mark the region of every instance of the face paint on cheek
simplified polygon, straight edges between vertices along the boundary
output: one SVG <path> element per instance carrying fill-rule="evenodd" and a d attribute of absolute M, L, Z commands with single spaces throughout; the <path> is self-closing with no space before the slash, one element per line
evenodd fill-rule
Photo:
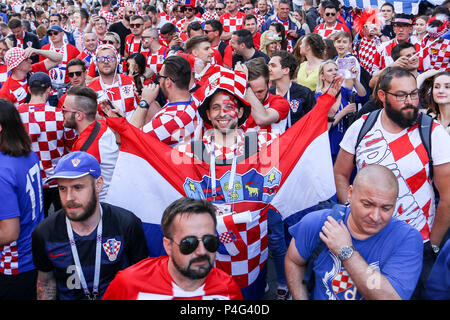
<path fill-rule="evenodd" d="M 233 118 L 236 118 L 238 113 L 237 110 L 238 107 L 236 102 L 235 99 L 232 98 L 228 96 L 227 98 L 226 98 L 222 101 L 224 106 L 223 111 L 224 113 Z"/>

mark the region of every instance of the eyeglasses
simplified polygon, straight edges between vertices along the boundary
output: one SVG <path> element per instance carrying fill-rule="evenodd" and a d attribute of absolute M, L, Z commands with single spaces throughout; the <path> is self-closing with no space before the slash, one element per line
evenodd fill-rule
<path fill-rule="evenodd" d="M 67 108 L 66 108 L 63 104 L 62 108 L 62 112 L 64 113 L 69 112 L 74 113 L 78 112 L 82 112 L 83 111 Z"/>
<path fill-rule="evenodd" d="M 168 79 L 172 81 L 172 82 L 176 82 L 175 81 L 171 79 L 171 78 L 167 76 L 162 75 L 161 76 L 158 72 L 155 77 L 155 83 L 158 83 L 159 84 L 161 78 L 166 79 Z"/>
<path fill-rule="evenodd" d="M 243 7 L 244 11 L 251 10 L 254 8 L 252 7 L 244 7 L 244 9 Z"/>
<path fill-rule="evenodd" d="M 189 7 L 187 7 L 183 10 L 186 11 L 194 11 L 194 9 Z"/>
<path fill-rule="evenodd" d="M 329 12 L 324 14 L 327 16 L 335 16 L 336 14 L 337 13 L 333 13 Z"/>
<path fill-rule="evenodd" d="M 402 102 L 406 101 L 407 97 L 409 96 L 411 100 L 417 100 L 419 97 L 419 92 L 417 89 L 409 93 L 393 93 L 386 91 L 385 92 L 390 95 L 395 96 L 397 101 Z"/>
<path fill-rule="evenodd" d="M 49 23 L 49 21 L 47 20 L 41 20 L 42 23 Z"/>
<path fill-rule="evenodd" d="M 76 75 L 78 77 L 79 77 L 84 73 L 81 71 L 77 71 L 73 72 L 68 72 L 68 77 L 71 78 L 72 78 Z"/>
<path fill-rule="evenodd" d="M 226 8 L 224 7 L 217 7 L 215 8 L 216 12 L 218 10 L 223 10 Z"/>
<path fill-rule="evenodd" d="M 116 56 L 114 55 L 111 55 L 107 56 L 101 56 L 96 58 L 96 60 L 98 63 L 111 62 L 115 61 L 116 60 Z"/>
<path fill-rule="evenodd" d="M 213 235 L 205 235 L 200 239 L 194 236 L 189 236 L 182 239 L 178 244 L 174 240 L 169 238 L 171 240 L 177 245 L 179 246 L 180 252 L 184 255 L 188 255 L 194 252 L 198 247 L 201 239 L 206 250 L 212 253 L 216 252 L 219 247 L 219 241 L 217 237 Z"/>
<path fill-rule="evenodd" d="M 50 36 L 54 36 L 59 34 L 60 33 L 55 31 L 53 32 L 49 32 L 48 35 Z"/>
<path fill-rule="evenodd" d="M 143 24 L 142 23 L 132 24 L 131 23 L 129 24 L 130 28 L 138 28 L 142 26 Z"/>
<path fill-rule="evenodd" d="M 210 32 L 214 32 L 218 30 L 204 30 L 205 34 L 209 34 Z"/>
<path fill-rule="evenodd" d="M 113 45 L 116 43 L 114 41 L 110 40 L 102 40 L 102 43 L 105 44 L 109 44 Z"/>

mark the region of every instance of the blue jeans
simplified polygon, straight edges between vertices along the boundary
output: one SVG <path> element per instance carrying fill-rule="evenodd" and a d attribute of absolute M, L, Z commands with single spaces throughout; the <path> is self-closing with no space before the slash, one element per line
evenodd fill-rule
<path fill-rule="evenodd" d="M 272 257 L 275 267 L 277 281 L 278 285 L 287 285 L 284 268 L 284 259 L 287 251 L 287 247 L 285 238 L 285 234 L 284 223 L 279 213 L 273 210 L 274 209 L 269 209 L 267 214 L 268 224 L 268 241 L 269 253 Z"/>

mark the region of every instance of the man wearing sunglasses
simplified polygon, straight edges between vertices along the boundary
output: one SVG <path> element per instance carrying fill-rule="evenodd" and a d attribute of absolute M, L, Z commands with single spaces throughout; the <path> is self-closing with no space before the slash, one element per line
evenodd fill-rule
<path fill-rule="evenodd" d="M 187 35 L 187 29 L 188 25 L 192 22 L 197 21 L 202 25 L 203 28 L 204 24 L 204 20 L 196 15 L 198 13 L 198 9 L 196 6 L 196 1 L 194 1 L 186 0 L 186 1 L 185 5 L 181 7 L 185 15 L 185 17 L 176 23 L 176 27 L 179 32 L 182 33 L 186 33 Z"/>
<path fill-rule="evenodd" d="M 394 217 L 403 220 L 421 232 L 424 244 L 423 269 L 417 288 L 416 297 L 420 298 L 421 292 L 442 240 L 448 228 L 448 209 L 450 205 L 450 147 L 450 137 L 443 127 L 434 122 L 430 123 L 431 147 L 431 155 L 428 156 L 425 146 L 426 140 L 422 140 L 419 128 L 425 115 L 419 115 L 418 109 L 419 101 L 419 94 L 415 77 L 408 71 L 399 67 L 393 67 L 380 81 L 377 96 L 383 103 L 384 107 L 380 113 L 376 114 L 376 121 L 370 130 L 363 136 L 361 141 L 357 144 L 361 129 L 368 116 L 364 116 L 353 123 L 348 129 L 340 145 L 340 150 L 334 168 L 337 195 L 340 202 L 344 204 L 347 200 L 346 191 L 349 185 L 350 176 L 355 164 L 358 170 L 369 164 L 379 164 L 390 168 L 397 178 L 400 187 Z M 439 204 L 435 207 L 435 196 L 433 182 L 440 195 Z"/>
<path fill-rule="evenodd" d="M 161 221 L 162 230 L 164 234 L 163 243 L 167 256 L 146 259 L 118 273 L 105 292 L 102 300 L 170 300 L 174 299 L 215 300 L 242 300 L 242 296 L 239 288 L 229 275 L 214 266 L 214 262 L 219 245 L 219 241 L 216 234 L 216 211 L 213 205 L 205 200 L 195 200 L 188 198 L 182 198 L 172 203 L 164 212 Z"/>
<path fill-rule="evenodd" d="M 135 15 L 130 18 L 130 23 L 129 25 L 131 32 L 125 39 L 125 51 L 124 58 L 128 57 L 132 53 L 140 52 L 142 48 L 142 44 L 141 42 L 142 38 L 142 34 L 144 30 L 144 20 L 141 16 Z"/>
<path fill-rule="evenodd" d="M 130 18 L 135 15 L 135 11 L 133 7 L 134 6 L 125 6 L 124 9 L 123 16 L 122 20 L 119 21 L 109 26 L 108 31 L 113 32 L 114 32 L 119 35 L 120 39 L 120 53 L 123 57 L 125 50 L 125 39 L 131 32 L 129 24 L 130 24 Z"/>
<path fill-rule="evenodd" d="M 74 46 L 68 43 L 64 43 L 63 39 L 64 35 L 64 30 L 60 26 L 54 25 L 48 29 L 47 33 L 50 39 L 50 43 L 42 47 L 42 50 L 46 50 L 51 51 L 62 54 L 63 58 L 60 64 L 49 71 L 50 78 L 52 79 L 52 85 L 53 89 L 50 100 L 50 104 L 55 106 L 57 105 L 57 101 L 66 91 L 69 85 L 69 78 L 66 71 L 67 62 L 77 57 L 81 52 Z M 40 59 L 41 61 L 46 58 L 41 56 Z"/>
<path fill-rule="evenodd" d="M 317 25 L 313 32 L 320 35 L 324 38 L 329 38 L 333 34 L 340 31 L 345 31 L 352 34 L 346 25 L 337 20 L 338 16 L 338 10 L 333 3 L 330 2 L 323 4 L 323 8 L 324 12 L 323 15 L 324 23 Z"/>

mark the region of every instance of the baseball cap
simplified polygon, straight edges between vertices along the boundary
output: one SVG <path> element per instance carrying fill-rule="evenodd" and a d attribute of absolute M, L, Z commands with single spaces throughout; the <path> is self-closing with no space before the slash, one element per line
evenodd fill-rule
<path fill-rule="evenodd" d="M 26 59 L 24 55 L 24 50 L 18 47 L 14 47 L 10 49 L 5 53 L 4 60 L 7 66 L 7 73 L 15 68 L 22 62 Z"/>
<path fill-rule="evenodd" d="M 47 31 L 47 35 L 50 31 L 62 32 L 64 31 L 60 26 L 56 25 L 52 25 L 52 27 L 51 25 Z"/>
<path fill-rule="evenodd" d="M 51 80 L 47 73 L 41 72 L 37 72 L 33 74 L 29 77 L 28 84 L 29 87 L 40 88 L 47 88 L 51 86 Z"/>
<path fill-rule="evenodd" d="M 96 178 L 101 177 L 101 171 L 99 163 L 95 157 L 88 153 L 83 151 L 76 151 L 68 154 L 64 156 L 59 160 L 54 172 L 54 175 L 46 180 L 46 182 L 56 179 L 61 178 L 74 179 L 83 177 L 89 174 Z"/>
<path fill-rule="evenodd" d="M 400 13 L 398 15 L 397 13 L 394 20 L 392 23 L 395 25 L 412 25 L 413 23 L 413 21 L 411 15 Z"/>

